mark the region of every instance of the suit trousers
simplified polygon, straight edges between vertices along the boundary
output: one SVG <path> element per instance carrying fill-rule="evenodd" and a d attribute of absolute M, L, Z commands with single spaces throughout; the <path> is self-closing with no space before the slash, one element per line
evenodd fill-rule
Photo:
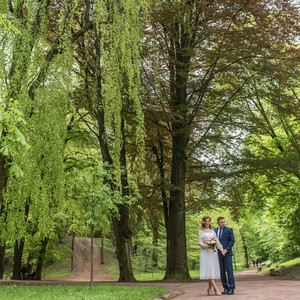
<path fill-rule="evenodd" d="M 235 282 L 233 272 L 232 257 L 231 255 L 227 255 L 223 256 L 221 252 L 218 251 L 218 253 L 220 268 L 221 281 L 224 289 L 235 289 Z"/>

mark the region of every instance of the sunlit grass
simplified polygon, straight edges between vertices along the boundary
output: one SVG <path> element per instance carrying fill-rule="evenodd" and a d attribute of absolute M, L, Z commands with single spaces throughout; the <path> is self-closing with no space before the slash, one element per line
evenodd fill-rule
<path fill-rule="evenodd" d="M 298 265 L 300 265 L 300 258 L 296 258 L 291 260 L 290 260 L 279 264 L 279 267 L 285 267 L 289 268 L 290 267 L 294 267 Z"/>
<path fill-rule="evenodd" d="M 136 279 L 139 281 L 144 281 L 159 280 L 163 280 L 164 276 L 165 276 L 165 272 L 163 271 L 159 272 L 155 272 L 151 273 L 152 272 L 146 273 L 136 273 L 134 274 Z M 199 279 L 199 270 L 190 270 L 189 272 L 192 279 Z"/>
<path fill-rule="evenodd" d="M 0 299 L 11 300 L 25 299 L 36 300 L 63 299 L 61 300 L 91 300 L 95 299 L 100 300 L 149 300 L 166 293 L 165 289 L 159 287 L 131 286 L 96 285 L 91 288 L 88 285 L 80 286 L 40 286 L 2 285 L 0 288 Z"/>
<path fill-rule="evenodd" d="M 65 264 L 55 264 L 43 269 L 42 278 L 45 279 L 59 278 L 68 276 L 72 274 L 72 271 L 70 270 L 70 266 Z"/>
<path fill-rule="evenodd" d="M 296 258 L 285 262 L 277 263 L 275 263 L 271 264 L 271 266 L 267 268 L 263 268 L 262 271 L 265 275 L 269 275 L 271 269 L 275 269 L 276 273 L 277 271 L 277 276 L 289 277 L 287 278 L 292 279 L 300 280 L 299 268 L 300 264 L 300 258 Z"/>
<path fill-rule="evenodd" d="M 136 280 L 140 281 L 144 281 L 159 280 L 163 280 L 165 273 L 163 272 L 154 272 L 152 273 L 135 273 L 134 275 L 136 279 Z"/>

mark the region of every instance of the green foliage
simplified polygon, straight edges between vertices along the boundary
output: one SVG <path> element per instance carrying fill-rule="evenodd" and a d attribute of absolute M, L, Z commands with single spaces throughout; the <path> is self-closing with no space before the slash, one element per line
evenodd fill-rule
<path fill-rule="evenodd" d="M 103 74 L 103 89 L 102 93 L 105 100 L 103 104 L 104 106 L 105 120 L 107 128 L 112 128 L 113 139 L 114 143 L 115 161 L 117 167 L 118 165 L 118 158 L 123 140 L 121 132 L 122 112 L 127 98 L 130 102 L 130 106 L 125 108 L 135 113 L 136 127 L 135 126 L 136 138 L 136 144 L 142 152 L 144 148 L 144 119 L 139 98 L 140 78 L 140 47 L 142 27 L 141 13 L 149 8 L 149 1 L 126 0 L 121 2 L 103 1 L 97 1 L 96 10 L 96 14 L 101 21 L 104 15 L 107 17 L 107 22 L 101 25 L 96 29 L 103 33 L 105 38 L 101 39 L 104 65 Z M 108 11 L 104 12 L 104 7 L 109 7 Z"/>
<path fill-rule="evenodd" d="M 144 228 L 133 238 L 134 251 L 132 259 L 134 273 L 139 276 L 143 273 L 155 273 L 159 270 L 165 270 L 166 253 L 165 252 L 166 244 L 164 239 L 159 239 L 157 243 L 153 243 L 153 237 L 151 231 L 144 224 Z M 156 257 L 156 261 L 154 261 L 154 257 Z"/>
<path fill-rule="evenodd" d="M 78 198 L 77 207 L 82 213 L 86 224 L 90 226 L 101 225 L 105 224 L 110 216 L 118 216 L 118 206 L 127 200 L 122 198 L 120 191 L 116 188 L 115 171 L 109 166 L 103 165 L 99 162 L 95 162 L 100 165 L 95 164 L 89 165 L 80 170 L 76 177 L 76 182 L 74 188 L 74 196 L 77 200 Z"/>
<path fill-rule="evenodd" d="M 18 108 L 18 102 L 11 99 L 6 105 L 5 101 L 5 97 L 2 98 L 3 95 L 0 95 L 0 154 L 6 157 L 6 161 L 8 161 L 8 166 L 11 174 L 17 177 L 22 176 L 23 172 L 19 165 L 13 160 L 14 156 L 29 147 L 24 136 L 20 130 L 20 128 L 26 124 L 22 113 Z"/>
<path fill-rule="evenodd" d="M 95 159 L 95 155 L 99 151 L 92 147 L 85 152 L 78 152 L 73 149 L 80 149 L 81 144 L 84 140 L 82 134 L 81 138 L 73 136 L 67 150 L 72 149 L 66 162 L 67 170 L 67 177 L 66 184 L 67 198 L 65 204 L 65 210 L 70 217 L 72 223 L 69 228 L 69 232 L 74 232 L 78 235 L 91 235 L 91 229 L 96 230 L 100 228 L 101 232 L 109 230 L 109 221 L 110 217 L 114 216 L 118 217 L 118 206 L 128 202 L 128 199 L 123 198 L 120 190 L 118 186 L 118 175 L 117 171 L 107 164 L 103 164 L 102 161 Z M 88 134 L 86 138 L 91 138 Z"/>

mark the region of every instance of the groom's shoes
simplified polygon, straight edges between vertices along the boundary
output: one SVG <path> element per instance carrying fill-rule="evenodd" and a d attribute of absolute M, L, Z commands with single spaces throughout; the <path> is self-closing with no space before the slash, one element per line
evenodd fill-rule
<path fill-rule="evenodd" d="M 234 294 L 234 290 L 233 289 L 229 289 L 227 292 L 227 295 L 233 295 Z"/>
<path fill-rule="evenodd" d="M 225 290 L 221 293 L 223 294 L 227 294 L 229 290 L 227 289 L 223 289 Z"/>

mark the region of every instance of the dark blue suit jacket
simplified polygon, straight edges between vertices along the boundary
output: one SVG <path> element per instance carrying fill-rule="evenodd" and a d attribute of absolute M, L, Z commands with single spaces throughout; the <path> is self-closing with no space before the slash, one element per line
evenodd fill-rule
<path fill-rule="evenodd" d="M 235 240 L 233 230 L 232 228 L 228 227 L 224 226 L 226 227 L 223 227 L 222 238 L 221 236 L 220 243 L 222 244 L 223 248 L 227 250 L 227 254 L 225 255 L 229 255 L 231 256 L 233 255 L 232 250 L 233 244 L 234 246 Z M 219 228 L 215 228 L 216 236 L 218 233 Z"/>

